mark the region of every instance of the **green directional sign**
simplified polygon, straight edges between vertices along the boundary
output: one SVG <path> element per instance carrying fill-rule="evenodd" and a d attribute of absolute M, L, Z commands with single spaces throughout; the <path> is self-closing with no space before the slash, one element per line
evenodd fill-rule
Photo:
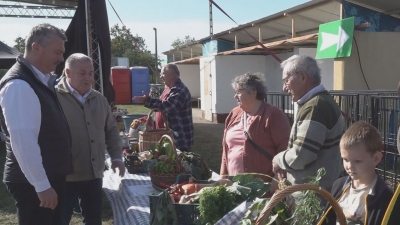
<path fill-rule="evenodd" d="M 331 22 L 319 25 L 319 31 L 317 53 L 316 58 L 318 59 L 331 58 L 348 57 L 351 55 L 353 34 L 354 32 L 354 17 L 353 17 Z"/>

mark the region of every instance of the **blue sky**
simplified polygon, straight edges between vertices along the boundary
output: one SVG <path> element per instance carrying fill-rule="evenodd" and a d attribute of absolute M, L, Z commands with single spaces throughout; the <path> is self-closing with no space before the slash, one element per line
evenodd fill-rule
<path fill-rule="evenodd" d="M 158 53 L 161 57 L 163 52 L 171 49 L 170 45 L 177 37 L 182 38 L 187 35 L 199 39 L 203 38 L 209 35 L 209 2 L 205 0 L 110 0 L 125 25 L 130 28 L 133 34 L 137 34 L 145 39 L 145 43 L 151 52 L 155 51 L 155 34 L 153 27 L 157 27 L 157 35 Z M 304 3 L 309 0 L 213 0 L 241 25 Z M 0 17 L 0 40 L 11 46 L 14 45 L 14 39 L 19 36 L 25 37 L 32 26 L 44 22 L 48 22 L 66 30 L 70 21 L 69 19 L 32 19 L 8 18 Z M 213 7 L 213 12 L 214 34 L 237 26 L 234 22 L 231 21 L 215 7 Z M 110 27 L 121 23 L 110 6 L 107 0 L 108 14 Z"/>

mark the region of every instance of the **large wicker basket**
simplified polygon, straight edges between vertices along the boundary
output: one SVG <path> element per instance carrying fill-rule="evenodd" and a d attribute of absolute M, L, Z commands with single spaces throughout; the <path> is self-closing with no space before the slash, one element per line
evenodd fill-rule
<path fill-rule="evenodd" d="M 282 190 L 277 190 L 268 203 L 260 213 L 256 221 L 256 225 L 264 225 L 272 209 L 287 196 L 295 192 L 300 191 L 311 190 L 316 192 L 323 196 L 329 202 L 337 216 L 337 219 L 340 225 L 347 225 L 345 217 L 341 208 L 334 198 L 330 194 L 329 192 L 319 186 L 307 184 L 298 184 L 300 185 L 295 185 L 287 187 Z"/>
<path fill-rule="evenodd" d="M 154 150 L 155 146 L 163 135 L 169 135 L 173 141 L 173 131 L 169 128 L 168 123 L 166 116 L 163 112 L 162 110 L 155 108 L 150 111 L 148 115 L 148 119 L 149 119 L 153 112 L 160 112 L 163 118 L 165 126 L 165 128 L 159 129 L 149 129 L 148 123 L 146 123 L 146 127 L 145 127 L 144 131 L 139 131 L 139 152 L 149 150 L 153 148 Z"/>
<path fill-rule="evenodd" d="M 176 160 L 175 169 L 174 173 L 162 174 L 155 173 L 153 168 L 150 169 L 149 172 L 152 184 L 156 189 L 166 189 L 162 187 L 166 184 L 169 186 L 175 183 L 178 176 L 178 175 L 186 173 L 186 172 L 180 161 L 178 159 L 177 155 L 176 148 L 171 137 L 167 135 L 163 135 L 159 141 L 160 145 L 164 139 L 168 139 L 171 142 L 174 155 Z M 161 185 L 160 183 L 161 181 L 164 185 Z"/>

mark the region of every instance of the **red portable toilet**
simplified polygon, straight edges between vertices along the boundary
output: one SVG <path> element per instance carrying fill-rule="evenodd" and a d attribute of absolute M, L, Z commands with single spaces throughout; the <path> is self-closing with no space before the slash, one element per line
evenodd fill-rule
<path fill-rule="evenodd" d="M 115 104 L 131 104 L 132 100 L 131 93 L 131 77 L 130 70 L 128 67 L 124 66 L 116 66 L 111 68 L 111 82 L 115 92 Z"/>

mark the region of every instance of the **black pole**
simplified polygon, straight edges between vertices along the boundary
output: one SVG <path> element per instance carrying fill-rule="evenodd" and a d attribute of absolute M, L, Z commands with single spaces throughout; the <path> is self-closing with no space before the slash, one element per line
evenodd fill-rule
<path fill-rule="evenodd" d="M 212 4 L 210 0 L 209 7 L 209 21 L 210 35 L 210 39 L 212 39 L 213 35 L 213 21 L 212 8 Z"/>
<path fill-rule="evenodd" d="M 152 28 L 155 30 L 155 75 L 154 73 L 155 78 L 155 82 L 157 85 L 157 81 L 158 65 L 158 59 L 157 44 L 157 30 L 156 28 Z"/>

